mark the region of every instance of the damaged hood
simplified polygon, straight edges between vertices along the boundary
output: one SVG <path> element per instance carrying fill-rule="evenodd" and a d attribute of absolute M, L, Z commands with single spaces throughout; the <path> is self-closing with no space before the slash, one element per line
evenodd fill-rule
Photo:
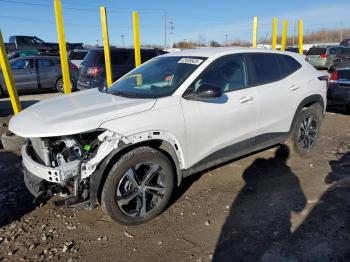
<path fill-rule="evenodd" d="M 35 104 L 24 110 L 15 116 L 11 118 L 9 125 L 9 130 L 17 135 L 24 137 L 49 137 L 75 134 L 96 129 L 104 122 L 114 119 L 146 111 L 150 109 L 154 106 L 156 99 L 136 99 L 117 96 L 100 92 L 95 88 L 90 90 L 77 92 L 69 95 L 61 95 L 54 98 L 42 101 Z"/>

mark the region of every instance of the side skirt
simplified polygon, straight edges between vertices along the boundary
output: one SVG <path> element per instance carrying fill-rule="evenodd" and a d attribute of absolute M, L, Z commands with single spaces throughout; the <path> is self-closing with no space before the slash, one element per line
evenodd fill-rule
<path fill-rule="evenodd" d="M 182 176 L 186 177 L 199 172 L 221 164 L 262 149 L 271 146 L 284 142 L 288 138 L 289 132 L 280 132 L 278 133 L 269 133 L 260 135 L 253 138 L 242 141 L 233 145 L 228 146 L 213 153 L 197 163 L 191 167 L 182 171 Z"/>

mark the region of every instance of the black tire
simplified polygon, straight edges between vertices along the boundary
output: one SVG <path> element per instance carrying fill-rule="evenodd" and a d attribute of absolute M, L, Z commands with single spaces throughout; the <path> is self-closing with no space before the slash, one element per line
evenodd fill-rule
<path fill-rule="evenodd" d="M 133 225 L 145 223 L 160 214 L 168 204 L 172 194 L 174 186 L 174 171 L 171 163 L 167 157 L 160 152 L 149 147 L 141 147 L 132 150 L 121 157 L 114 165 L 110 171 L 103 187 L 101 199 L 102 209 L 109 215 L 112 220 L 125 225 Z M 151 178 L 148 181 L 146 176 Z"/>
<path fill-rule="evenodd" d="M 350 114 L 350 105 L 347 105 L 345 108 L 347 114 Z"/>
<path fill-rule="evenodd" d="M 4 91 L 1 85 L 0 86 L 0 97 L 1 99 L 4 95 Z"/>
<path fill-rule="evenodd" d="M 298 155 L 304 155 L 312 151 L 319 137 L 319 133 L 321 125 L 323 112 L 322 107 L 319 103 L 315 103 L 309 107 L 302 109 L 298 114 L 287 143 L 291 152 L 292 152 Z M 307 132 L 304 131 L 306 128 Z"/>

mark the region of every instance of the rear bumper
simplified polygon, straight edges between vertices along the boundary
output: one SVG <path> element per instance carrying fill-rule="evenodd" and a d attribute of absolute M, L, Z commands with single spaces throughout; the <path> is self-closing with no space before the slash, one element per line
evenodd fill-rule
<path fill-rule="evenodd" d="M 327 99 L 329 104 L 336 104 L 350 106 L 350 86 L 348 87 L 342 87 L 342 86 L 338 84 L 334 84 L 330 83 L 329 86 L 327 93 Z"/>

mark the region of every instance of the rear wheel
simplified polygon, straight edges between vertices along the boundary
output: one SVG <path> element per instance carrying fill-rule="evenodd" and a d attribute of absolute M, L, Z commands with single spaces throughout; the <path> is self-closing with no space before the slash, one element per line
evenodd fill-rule
<path fill-rule="evenodd" d="M 64 82 L 62 77 L 58 79 L 56 83 L 56 90 L 61 93 L 64 93 Z M 73 91 L 75 87 L 74 83 L 71 79 L 71 83 L 72 91 Z"/>
<path fill-rule="evenodd" d="M 308 153 L 312 150 L 316 143 L 318 138 L 322 119 L 322 108 L 320 104 L 316 103 L 309 107 L 303 109 L 299 112 L 289 138 L 288 143 L 289 146 L 292 151 L 293 152 L 300 155 L 304 155 Z"/>
<path fill-rule="evenodd" d="M 168 158 L 160 152 L 149 147 L 141 147 L 133 150 L 122 156 L 113 166 L 107 178 L 102 191 L 101 202 L 103 210 L 115 221 L 125 225 L 139 224 L 143 223 L 155 217 L 161 213 L 169 202 L 174 186 L 174 172 L 171 164 Z"/>

